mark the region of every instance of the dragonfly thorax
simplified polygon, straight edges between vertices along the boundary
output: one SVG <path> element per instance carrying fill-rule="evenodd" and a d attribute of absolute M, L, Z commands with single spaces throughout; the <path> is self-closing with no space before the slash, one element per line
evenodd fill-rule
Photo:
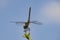
<path fill-rule="evenodd" d="M 29 22 L 25 22 L 24 27 L 24 29 L 27 29 L 29 25 Z"/>

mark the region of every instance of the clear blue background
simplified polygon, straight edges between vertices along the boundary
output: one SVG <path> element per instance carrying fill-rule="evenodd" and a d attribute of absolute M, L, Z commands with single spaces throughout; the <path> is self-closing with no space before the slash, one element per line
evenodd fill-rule
<path fill-rule="evenodd" d="M 31 11 L 31 21 L 34 21 L 35 20 L 35 21 L 38 21 L 43 23 L 43 25 L 35 25 L 35 24 L 30 24 L 30 26 L 29 27 L 31 28 L 31 36 L 33 40 L 60 40 L 60 21 L 57 22 L 57 20 L 56 21 L 53 20 L 53 21 L 50 19 L 51 21 L 47 20 L 48 17 L 47 15 L 45 15 L 45 13 L 41 13 L 45 11 L 41 11 L 43 7 L 44 8 L 48 3 L 55 2 L 55 3 L 57 2 L 58 3 L 60 4 L 59 2 L 60 2 L 59 0 L 0 0 L 0 40 L 25 40 L 22 36 L 25 33 L 23 32 L 23 24 L 17 25 L 15 23 L 11 23 L 11 21 L 27 21 L 28 13 L 29 12 L 29 8 L 31 5 L 32 11 Z M 47 16 L 47 17 L 46 17 Z M 60 16 L 59 16 L 60 17 Z M 45 20 L 46 19 L 46 20 Z M 54 22 L 53 21 L 54 21 Z"/>

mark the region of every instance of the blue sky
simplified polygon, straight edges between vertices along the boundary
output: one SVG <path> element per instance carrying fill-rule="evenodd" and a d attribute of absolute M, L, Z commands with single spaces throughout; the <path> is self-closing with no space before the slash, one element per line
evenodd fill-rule
<path fill-rule="evenodd" d="M 26 40 L 21 36 L 24 34 L 23 29 L 23 24 L 17 25 L 13 23 L 10 23 L 10 21 L 26 21 L 28 16 L 29 9 L 30 5 L 32 8 L 31 17 L 31 21 L 35 21 L 33 20 L 38 21 L 43 23 L 43 25 L 38 25 L 32 24 L 31 23 L 29 27 L 31 28 L 31 36 L 33 40 L 60 40 L 60 1 L 58 0 L 0 0 L 0 40 Z"/>

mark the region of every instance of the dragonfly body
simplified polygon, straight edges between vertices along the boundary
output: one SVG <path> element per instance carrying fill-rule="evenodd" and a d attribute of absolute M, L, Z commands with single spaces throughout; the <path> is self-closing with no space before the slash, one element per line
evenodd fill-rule
<path fill-rule="evenodd" d="M 24 23 L 26 24 L 22 27 L 25 29 L 30 29 L 29 26 L 30 20 L 31 10 L 31 6 L 29 9 L 29 14 L 27 22 Z M 27 31 L 25 30 L 24 30 L 25 32 Z"/>

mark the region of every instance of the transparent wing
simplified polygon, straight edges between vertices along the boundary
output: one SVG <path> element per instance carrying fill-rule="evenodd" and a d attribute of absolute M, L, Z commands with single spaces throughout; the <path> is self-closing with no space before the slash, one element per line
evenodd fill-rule
<path fill-rule="evenodd" d="M 26 23 L 25 22 L 19 21 L 11 21 L 11 23 L 22 24 Z"/>
<path fill-rule="evenodd" d="M 19 24 L 23 24 L 27 22 L 17 21 L 10 21 L 13 23 Z M 31 23 L 39 25 L 42 25 L 42 23 L 37 21 L 33 21 L 29 22 Z"/>
<path fill-rule="evenodd" d="M 39 24 L 37 25 L 42 25 L 42 23 L 37 21 L 32 21 L 29 23 Z"/>

